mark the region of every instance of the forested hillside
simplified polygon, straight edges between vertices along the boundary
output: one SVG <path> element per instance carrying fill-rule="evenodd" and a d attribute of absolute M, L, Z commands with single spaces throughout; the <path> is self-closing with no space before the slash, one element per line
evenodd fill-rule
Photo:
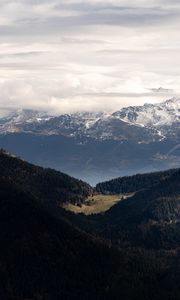
<path fill-rule="evenodd" d="M 179 246 L 180 242 L 180 208 L 179 204 L 180 184 L 180 170 L 170 171 L 171 175 L 166 176 L 151 188 L 137 192 L 135 196 L 122 201 L 103 215 L 101 214 L 92 217 L 78 216 L 63 210 L 57 204 L 66 201 L 82 201 L 92 191 L 89 185 L 59 172 L 34 166 L 13 156 L 1 150 L 0 159 L 0 236 L 1 243 L 0 252 L 0 299 L 5 300 L 93 300 L 122 300 L 180 300 L 180 276 L 179 272 L 180 262 Z M 86 232 L 91 230 L 91 234 Z"/>
<path fill-rule="evenodd" d="M 0 177 L 0 237 L 1 241 L 0 256 L 0 297 L 2 300 L 13 299 L 21 300 L 22 299 L 79 299 L 102 299 L 107 294 L 104 291 L 105 286 L 108 286 L 111 273 L 116 273 L 116 268 L 115 263 L 118 258 L 117 253 L 113 262 L 112 255 L 106 246 L 91 239 L 86 235 L 75 229 L 68 223 L 61 219 L 55 219 L 41 206 L 36 202 L 38 201 L 18 187 L 11 181 Z M 107 275 L 102 277 L 105 271 Z M 108 262 L 111 261 L 112 265 Z"/>
<path fill-rule="evenodd" d="M 177 255 L 170 256 L 164 253 L 155 252 L 136 249 L 119 250 L 109 247 L 108 244 L 84 233 L 75 228 L 63 218 L 55 218 L 28 193 L 22 189 L 9 179 L 5 179 L 0 176 L 0 238 L 1 242 L 0 253 L 0 298 L 3 300 L 38 300 L 42 299 L 49 300 L 93 300 L 110 300 L 115 299 L 138 300 L 162 300 L 179 299 L 179 283 L 178 264 L 175 263 L 177 259 Z M 174 274 L 176 274 L 176 280 L 174 280 Z"/>
<path fill-rule="evenodd" d="M 121 177 L 97 184 L 96 187 L 97 192 L 99 192 L 105 194 L 114 194 L 129 193 L 138 191 L 146 189 L 157 185 L 161 181 L 165 180 L 165 179 L 170 177 L 175 171 L 176 173 L 176 169 L 172 169 L 172 170 L 143 174 L 137 174 L 133 176 L 129 176 Z"/>
<path fill-rule="evenodd" d="M 180 169 L 176 170 L 177 171 L 163 172 L 159 174 L 159 184 L 157 180 L 157 174 L 155 174 L 155 178 L 153 181 L 153 174 L 150 175 L 149 187 L 151 183 L 152 186 L 137 193 L 131 198 L 121 201 L 102 216 L 91 217 L 92 221 L 96 220 L 97 222 L 94 228 L 103 236 L 112 240 L 116 244 L 134 246 L 138 246 L 157 249 L 178 249 L 180 244 Z M 148 175 L 144 176 L 147 180 Z"/>
<path fill-rule="evenodd" d="M 52 204 L 53 203 L 58 205 L 64 203 L 64 202 L 79 203 L 83 202 L 91 192 L 92 188 L 86 183 L 80 180 L 78 180 L 65 174 L 51 169 L 47 169 L 40 167 L 35 166 L 7 153 L 3 149 L 0 152 L 0 175 L 6 178 L 9 178 L 13 181 L 20 186 L 27 192 L 34 196 L 39 198 L 39 200 Z"/>

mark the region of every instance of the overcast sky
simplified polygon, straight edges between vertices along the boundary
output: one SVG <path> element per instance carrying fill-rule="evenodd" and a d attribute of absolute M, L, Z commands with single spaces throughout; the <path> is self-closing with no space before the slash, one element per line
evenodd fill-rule
<path fill-rule="evenodd" d="M 146 102 L 155 102 L 167 99 L 180 93 L 180 1 L 174 0 L 61 0 L 0 0 L 0 110 L 18 108 L 30 108 L 48 110 L 52 113 L 61 113 L 82 110 L 115 110 L 123 106 L 142 104 Z"/>

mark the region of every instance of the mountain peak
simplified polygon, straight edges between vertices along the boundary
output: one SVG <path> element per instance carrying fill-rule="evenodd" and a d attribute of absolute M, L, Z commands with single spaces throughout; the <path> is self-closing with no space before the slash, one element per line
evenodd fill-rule
<path fill-rule="evenodd" d="M 173 98 L 167 100 L 163 102 L 155 104 L 147 104 L 147 103 L 142 106 L 132 106 L 121 109 L 120 111 L 115 113 L 114 116 L 128 123 L 136 125 L 148 126 L 157 127 L 168 125 L 172 125 L 172 124 L 180 121 L 180 99 L 178 98 L 173 97 Z"/>

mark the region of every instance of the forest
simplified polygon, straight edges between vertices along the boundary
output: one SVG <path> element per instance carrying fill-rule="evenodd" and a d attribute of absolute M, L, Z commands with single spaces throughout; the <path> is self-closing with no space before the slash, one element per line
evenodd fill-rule
<path fill-rule="evenodd" d="M 176 173 L 176 169 L 172 169 L 172 170 L 157 172 L 145 174 L 137 174 L 132 176 L 128 176 L 116 178 L 109 181 L 104 182 L 96 184 L 96 188 L 97 192 L 99 192 L 103 194 L 114 194 L 129 193 L 139 191 L 150 187 L 155 186 L 161 181 L 165 180 L 165 179 L 170 177 L 175 171 Z"/>
<path fill-rule="evenodd" d="M 60 204 L 67 201 L 82 202 L 92 192 L 92 188 L 87 184 L 62 173 L 34 166 L 1 150 L 0 155 L 0 237 L 1 241 L 0 254 L 0 299 L 5 300 L 74 300 L 78 299 L 89 300 L 108 300 L 112 299 L 137 300 L 178 300 L 180 296 L 180 261 L 179 244 L 180 240 L 179 227 L 179 218 L 180 212 L 179 199 L 180 187 L 179 183 L 180 175 L 180 170 L 172 170 L 161 174 L 159 184 L 156 179 L 144 189 L 139 191 L 131 198 L 121 201 L 105 213 L 90 216 L 78 215 L 65 211 L 61 208 Z"/>

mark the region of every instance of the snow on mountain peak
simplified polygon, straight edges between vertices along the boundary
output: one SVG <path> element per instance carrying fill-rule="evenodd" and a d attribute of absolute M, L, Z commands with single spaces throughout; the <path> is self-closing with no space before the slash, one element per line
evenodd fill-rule
<path fill-rule="evenodd" d="M 157 104 L 147 104 L 147 103 L 142 106 L 132 106 L 124 108 L 117 112 L 113 114 L 114 116 L 115 117 L 121 119 L 121 120 L 131 124 L 136 125 L 157 127 L 167 125 L 171 125 L 176 122 L 180 122 L 180 99 L 178 98 L 172 98 L 170 99 L 165 101 Z"/>
<path fill-rule="evenodd" d="M 110 139 L 119 140 L 136 139 L 141 142 L 146 140 L 163 139 L 168 136 L 179 136 L 180 108 L 180 98 L 172 98 L 161 103 L 153 104 L 145 104 L 142 106 L 132 106 L 126 107 L 112 114 L 103 112 L 81 112 L 56 116 L 48 116 L 47 113 L 30 110 L 20 110 L 16 111 L 7 117 L 0 119 L 0 134 L 3 134 L 17 132 L 29 132 L 37 134 L 52 135 L 52 134 L 69 136 L 70 137 L 90 137 L 94 139 Z"/>

